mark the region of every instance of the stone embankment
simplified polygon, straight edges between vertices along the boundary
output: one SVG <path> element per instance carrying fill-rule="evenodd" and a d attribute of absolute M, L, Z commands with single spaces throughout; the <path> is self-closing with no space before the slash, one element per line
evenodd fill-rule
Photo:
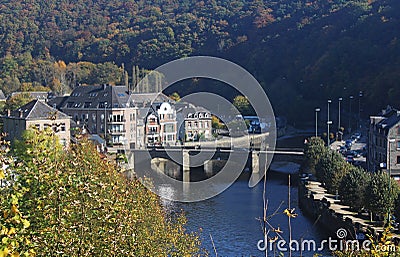
<path fill-rule="evenodd" d="M 361 217 L 356 212 L 352 212 L 348 206 L 342 205 L 335 195 L 329 194 L 326 189 L 322 186 L 320 182 L 306 180 L 302 180 L 299 184 L 299 205 L 304 214 L 316 220 L 321 225 L 327 229 L 330 233 L 335 234 L 338 230 L 342 228 L 347 230 L 349 239 L 355 239 L 361 235 L 365 235 L 369 233 L 376 235 L 383 233 L 383 227 L 381 226 L 372 225 L 369 220 Z M 400 237 L 395 235 L 396 242 Z"/>

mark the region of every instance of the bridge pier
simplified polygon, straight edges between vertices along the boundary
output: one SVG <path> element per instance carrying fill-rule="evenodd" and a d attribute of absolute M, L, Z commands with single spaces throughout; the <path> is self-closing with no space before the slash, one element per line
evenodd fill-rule
<path fill-rule="evenodd" d="M 253 151 L 251 152 L 252 154 L 252 173 L 259 173 L 260 171 L 260 166 L 259 153 L 260 155 L 259 151 Z"/>
<path fill-rule="evenodd" d="M 211 177 L 212 176 L 214 171 L 213 170 L 214 167 L 213 162 L 212 160 L 208 160 L 204 162 L 204 171 L 207 177 Z"/>
<path fill-rule="evenodd" d="M 190 159 L 189 150 L 185 149 L 183 149 L 182 152 L 182 164 L 183 178 L 183 182 L 190 182 Z"/>

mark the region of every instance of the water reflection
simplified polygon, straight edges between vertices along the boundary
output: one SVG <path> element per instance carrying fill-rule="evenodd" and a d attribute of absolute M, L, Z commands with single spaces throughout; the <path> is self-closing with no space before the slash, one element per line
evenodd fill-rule
<path fill-rule="evenodd" d="M 257 245 L 258 241 L 263 239 L 261 222 L 257 219 L 262 217 L 263 213 L 263 186 L 261 182 L 254 188 L 248 188 L 249 174 L 245 173 L 230 187 L 223 193 L 213 198 L 204 201 L 193 203 L 181 203 L 165 201 L 163 203 L 167 210 L 172 212 L 184 210 L 188 219 L 187 229 L 190 231 L 201 231 L 203 246 L 213 256 L 213 249 L 210 237 L 211 233 L 219 256 L 264 256 L 266 255 L 257 249 Z M 275 228 L 279 227 L 283 231 L 282 236 L 288 241 L 288 223 L 287 216 L 282 212 L 288 205 L 288 194 L 287 177 L 281 175 L 270 173 L 268 177 L 266 192 L 268 200 L 268 220 Z M 299 215 L 291 221 L 292 229 L 292 238 L 300 241 L 302 239 L 310 239 L 321 240 L 327 238 L 323 231 L 317 228 L 312 221 L 303 216 L 298 207 L 298 195 L 297 186 L 291 187 L 291 206 L 294 207 Z M 173 190 L 168 192 L 168 185 L 162 185 L 164 192 L 173 193 Z M 313 253 L 305 253 L 301 256 L 313 256 Z M 300 256 L 300 253 L 293 253 L 292 256 Z"/>

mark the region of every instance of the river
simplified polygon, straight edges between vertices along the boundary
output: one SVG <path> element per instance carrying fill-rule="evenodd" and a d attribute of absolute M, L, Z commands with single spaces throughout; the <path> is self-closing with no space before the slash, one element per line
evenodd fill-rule
<path fill-rule="evenodd" d="M 210 235 L 212 236 L 215 247 L 219 257 L 225 256 L 229 257 L 256 256 L 266 256 L 263 252 L 258 249 L 258 241 L 263 239 L 262 227 L 259 220 L 263 215 L 263 183 L 259 183 L 255 188 L 249 188 L 247 178 L 241 177 L 234 184 L 221 194 L 213 198 L 204 201 L 193 203 L 181 203 L 169 202 L 165 205 L 171 209 L 183 209 L 188 220 L 187 229 L 190 231 L 201 231 L 202 247 L 209 252 L 211 257 L 215 255 Z M 282 212 L 288 207 L 288 192 L 287 179 L 283 176 L 279 174 L 269 173 L 267 182 L 266 193 L 268 201 L 268 206 L 267 217 L 277 211 L 277 214 L 267 220 L 275 229 L 279 227 L 283 231 L 282 235 L 288 242 L 289 236 L 288 217 Z M 317 226 L 313 224 L 313 221 L 305 217 L 298 208 L 298 203 L 297 186 L 291 186 L 291 207 L 295 208 L 295 212 L 299 215 L 291 220 L 292 234 L 292 239 L 296 240 L 307 239 L 313 239 L 319 242 L 326 238 L 326 234 Z M 311 252 L 305 253 L 302 256 L 313 256 Z M 300 252 L 296 252 L 291 256 L 300 256 Z"/>
<path fill-rule="evenodd" d="M 259 220 L 263 215 L 263 183 L 261 182 L 253 188 L 248 188 L 248 174 L 244 173 L 233 185 L 219 195 L 204 201 L 192 203 L 181 203 L 164 201 L 165 207 L 171 211 L 184 210 L 188 220 L 187 231 L 201 232 L 202 246 L 211 256 L 215 256 L 213 244 L 219 257 L 236 257 L 265 256 L 264 252 L 258 249 L 262 244 L 258 246 L 258 242 L 263 239 L 262 227 Z M 273 215 L 267 220 L 275 229 L 279 228 L 283 231 L 282 238 L 289 241 L 289 235 L 288 216 L 282 212 L 288 207 L 288 176 L 269 171 L 267 176 L 266 197 L 268 201 L 268 207 L 267 216 Z M 291 189 L 291 199 L 290 206 L 295 209 L 296 217 L 291 219 L 292 240 L 315 240 L 317 244 L 327 238 L 327 234 L 311 220 L 304 216 L 298 206 L 298 195 L 296 179 L 293 179 Z M 290 139 L 280 142 L 291 147 L 302 144 L 304 137 L 300 138 Z M 291 256 L 313 256 L 314 251 L 294 251 Z M 326 252 L 322 252 L 323 256 L 330 256 Z M 273 252 L 269 252 L 269 256 L 274 256 Z M 275 233 L 271 233 L 270 237 L 274 237 Z M 289 252 L 283 252 L 287 257 Z"/>

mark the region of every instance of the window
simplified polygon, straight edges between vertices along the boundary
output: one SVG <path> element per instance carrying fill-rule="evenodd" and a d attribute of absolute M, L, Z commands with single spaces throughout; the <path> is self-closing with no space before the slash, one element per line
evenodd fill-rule
<path fill-rule="evenodd" d="M 91 104 L 91 102 L 85 102 L 84 107 L 85 108 L 90 108 Z"/>
<path fill-rule="evenodd" d="M 397 164 L 400 164 L 400 156 L 397 156 Z"/>
<path fill-rule="evenodd" d="M 65 123 L 62 123 L 60 128 L 62 132 L 63 131 L 66 131 L 66 127 Z"/>
<path fill-rule="evenodd" d="M 164 129 L 165 132 L 168 133 L 173 133 L 174 131 L 174 125 L 172 124 L 165 124 Z"/>
<path fill-rule="evenodd" d="M 397 149 L 400 149 L 400 141 L 397 141 Z"/>

